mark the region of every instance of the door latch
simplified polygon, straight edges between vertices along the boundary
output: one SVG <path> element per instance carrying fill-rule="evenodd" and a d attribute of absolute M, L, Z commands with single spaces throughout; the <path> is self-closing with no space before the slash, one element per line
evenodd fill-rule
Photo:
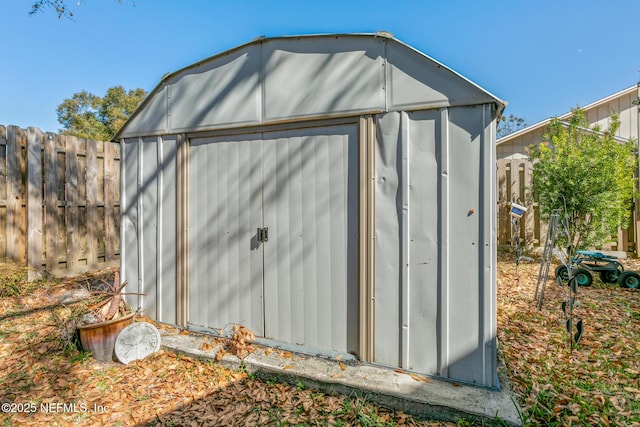
<path fill-rule="evenodd" d="M 257 228 L 257 241 L 260 242 L 267 242 L 268 240 L 268 227 L 263 227 L 265 228 Z"/>

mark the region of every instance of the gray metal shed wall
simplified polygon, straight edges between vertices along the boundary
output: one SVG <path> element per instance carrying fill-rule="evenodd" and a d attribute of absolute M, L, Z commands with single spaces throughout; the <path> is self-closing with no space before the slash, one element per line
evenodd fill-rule
<path fill-rule="evenodd" d="M 489 105 L 414 112 L 387 113 L 379 118 L 376 154 L 376 212 L 375 363 L 400 367 L 485 386 L 495 386 L 496 329 L 495 322 L 495 207 L 495 156 L 492 113 Z"/>
<path fill-rule="evenodd" d="M 128 300 L 134 308 L 143 307 L 143 313 L 163 322 L 176 323 L 176 187 L 176 136 L 164 137 L 133 138 L 122 141 L 122 153 L 123 153 L 121 189 L 123 209 L 122 214 L 122 280 L 128 280 L 127 291 L 147 294 L 143 296 L 128 296 Z"/>

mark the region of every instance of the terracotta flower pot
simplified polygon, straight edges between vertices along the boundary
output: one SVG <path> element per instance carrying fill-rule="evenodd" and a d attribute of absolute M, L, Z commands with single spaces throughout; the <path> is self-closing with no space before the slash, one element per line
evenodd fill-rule
<path fill-rule="evenodd" d="M 133 323 L 133 318 L 136 313 L 132 313 L 117 319 L 88 325 L 78 326 L 79 335 L 82 346 L 85 351 L 91 352 L 93 357 L 97 360 L 102 361 L 109 361 L 113 360 L 115 342 L 118 335 L 125 327 Z"/>

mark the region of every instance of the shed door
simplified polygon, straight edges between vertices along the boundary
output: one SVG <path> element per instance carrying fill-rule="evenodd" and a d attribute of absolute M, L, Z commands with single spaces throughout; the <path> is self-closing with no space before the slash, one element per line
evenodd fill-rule
<path fill-rule="evenodd" d="M 264 134 L 264 225 L 269 228 L 269 241 L 264 244 L 265 336 L 280 341 L 322 349 L 347 352 L 357 350 L 358 289 L 357 284 L 357 129 L 353 124 Z"/>
<path fill-rule="evenodd" d="M 243 324 L 259 335 L 263 335 L 263 260 L 262 247 L 255 242 L 256 229 L 262 226 L 262 143 L 260 135 L 232 137 L 192 139 L 190 143 L 189 168 L 189 324 L 202 327 L 222 328 L 231 323 Z"/>
<path fill-rule="evenodd" d="M 324 350 L 347 351 L 357 350 L 357 128 L 354 124 L 265 133 L 251 136 L 208 138 L 191 141 L 189 197 L 189 293 L 190 297 L 189 324 L 219 328 L 231 323 L 243 324 L 259 335 L 275 340 Z M 260 243 L 257 238 L 257 228 L 268 228 L 268 240 Z"/>

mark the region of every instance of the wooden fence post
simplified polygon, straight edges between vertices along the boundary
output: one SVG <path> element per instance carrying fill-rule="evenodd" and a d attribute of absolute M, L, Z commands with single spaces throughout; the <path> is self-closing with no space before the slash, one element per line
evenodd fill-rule
<path fill-rule="evenodd" d="M 6 178 L 7 174 L 6 163 L 7 160 L 6 155 L 6 147 L 7 143 L 6 134 L 6 128 L 0 124 L 0 210 L 0 261 L 5 261 L 7 257 L 6 246 L 6 225 L 7 197 Z"/>
<path fill-rule="evenodd" d="M 22 264 L 25 262 L 26 235 L 25 222 L 23 213 L 22 204 L 24 198 L 22 192 L 21 143 L 25 132 L 20 128 L 16 126 L 8 126 L 7 131 L 7 143 L 6 147 L 7 163 L 7 196 L 6 219 L 6 241 L 7 259 Z"/>
<path fill-rule="evenodd" d="M 27 131 L 27 201 L 26 205 L 27 209 L 27 252 L 28 280 L 34 280 L 42 277 L 43 234 L 42 219 L 43 206 L 42 183 L 42 132 L 38 129 L 30 126 Z"/>
<path fill-rule="evenodd" d="M 508 216 L 506 215 L 508 203 L 507 188 L 507 183 L 506 162 L 502 160 L 498 160 L 497 165 L 497 177 L 496 181 L 498 186 L 497 193 L 498 191 L 498 207 L 497 211 L 498 215 L 498 240 L 500 244 L 504 244 L 508 241 L 509 235 L 509 224 L 510 224 Z"/>
<path fill-rule="evenodd" d="M 60 136 L 48 133 L 44 142 L 44 165 L 45 187 L 44 191 L 45 195 L 45 249 L 46 271 L 53 271 L 58 265 L 58 256 L 63 247 L 63 243 L 59 239 L 60 230 L 58 216 L 59 218 L 58 205 L 58 169 L 61 166 L 58 161 L 57 146 Z"/>
<path fill-rule="evenodd" d="M 86 140 L 86 208 L 87 240 L 87 265 L 90 266 L 97 264 L 97 257 L 99 233 L 98 224 L 99 218 L 97 208 L 98 186 L 98 171 L 97 148 L 97 142 L 94 140 Z"/>
<path fill-rule="evenodd" d="M 67 243 L 66 252 L 67 256 L 66 263 L 67 269 L 73 269 L 78 264 L 80 239 L 78 235 L 79 223 L 78 192 L 78 177 L 79 171 L 78 158 L 77 154 L 79 141 L 76 137 L 66 135 L 66 154 L 65 161 L 66 165 L 65 178 L 65 219 L 67 239 Z"/>
<path fill-rule="evenodd" d="M 118 173 L 116 159 L 117 144 L 105 142 L 104 147 L 104 206 L 105 256 L 105 261 L 110 261 L 115 259 L 116 245 L 117 238 L 119 238 L 119 231 L 116 227 L 115 216 L 115 208 L 116 198 L 119 193 L 119 185 L 117 179 Z"/>

